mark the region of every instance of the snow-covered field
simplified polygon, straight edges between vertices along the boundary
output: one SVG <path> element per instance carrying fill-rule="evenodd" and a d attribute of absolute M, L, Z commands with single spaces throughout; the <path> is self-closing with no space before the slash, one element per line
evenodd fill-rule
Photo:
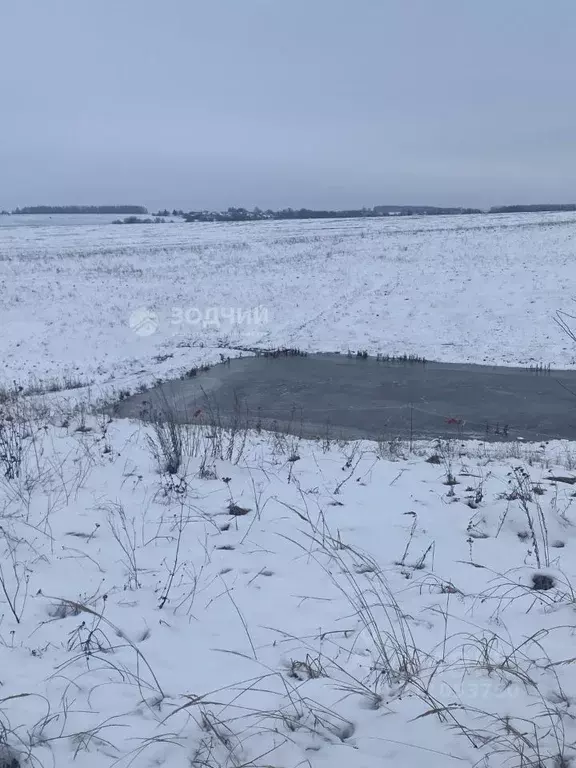
<path fill-rule="evenodd" d="M 436 360 L 514 364 L 541 363 L 570 368 L 576 359 L 573 347 L 553 322 L 557 310 L 571 311 L 573 302 L 576 216 L 567 214 L 232 224 L 120 226 L 101 223 L 78 226 L 48 220 L 44 226 L 17 225 L 16 217 L 4 217 L 0 232 L 0 351 L 6 381 L 69 376 L 102 384 L 113 379 L 121 387 L 143 378 L 177 374 L 199 362 L 219 360 L 218 348 L 241 346 L 297 346 L 309 350 L 341 351 L 363 349 L 391 354 L 415 354 Z M 149 324 L 142 312 L 151 312 Z"/>
<path fill-rule="evenodd" d="M 145 766 L 245 768 L 378 768 L 384 764 L 407 766 L 569 766 L 576 733 L 572 710 L 576 688 L 574 649 L 576 542 L 572 486 L 548 480 L 576 462 L 572 446 L 418 445 L 412 454 L 403 445 L 305 443 L 295 437 L 214 433 L 199 426 L 183 436 L 182 463 L 172 475 L 156 459 L 158 439 L 149 428 L 83 414 L 49 425 L 45 414 L 28 418 L 12 404 L 15 417 L 0 433 L 12 448 L 0 452 L 2 513 L 0 737 L 25 766 Z"/>
<path fill-rule="evenodd" d="M 486 768 L 568 768 L 576 758 L 576 675 L 574 641 L 576 606 L 575 444 L 337 443 L 327 435 L 321 440 L 194 425 L 128 423 L 90 412 L 93 391 L 173 374 L 240 346 L 296 346 L 309 349 L 359 349 L 458 361 L 572 364 L 574 351 L 552 321 L 556 309 L 570 309 L 575 218 L 566 215 L 207 226 L 0 226 L 1 338 L 5 388 L 0 388 L 0 768 L 44 767 L 343 768 L 482 766 Z M 23 397 L 10 386 L 12 379 L 37 390 L 93 379 L 92 391 L 74 390 L 74 397 Z"/>

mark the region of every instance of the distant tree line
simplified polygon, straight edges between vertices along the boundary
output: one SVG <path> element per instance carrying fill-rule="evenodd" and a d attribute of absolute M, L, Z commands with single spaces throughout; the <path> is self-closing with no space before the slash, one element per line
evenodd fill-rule
<path fill-rule="evenodd" d="M 277 211 L 269 210 L 264 211 L 258 208 L 250 209 L 231 207 L 224 211 L 194 211 L 184 214 L 184 219 L 188 222 L 218 222 L 268 220 L 303 219 L 332 218 L 346 218 L 375 215 L 370 212 L 353 210 L 349 211 L 330 211 L 302 209 L 296 210 L 290 208 Z"/>
<path fill-rule="evenodd" d="M 144 215 L 148 213 L 147 207 L 131 205 L 85 206 L 71 205 L 73 206 L 29 206 L 21 208 L 17 208 L 12 211 L 13 215 L 30 214 L 135 214 L 140 214 Z"/>
<path fill-rule="evenodd" d="M 316 219 L 363 218 L 406 216 L 463 215 L 493 213 L 548 212 L 576 212 L 576 204 L 529 204 L 527 205 L 513 205 L 493 207 L 488 210 L 474 208 L 425 206 L 376 206 L 371 209 L 329 210 L 295 209 L 289 208 L 275 211 L 270 209 L 264 211 L 258 208 L 252 209 L 231 207 L 224 211 L 193 211 L 186 213 L 179 211 L 172 214 L 182 216 L 188 222 L 229 222 L 265 220 Z M 167 215 L 167 210 L 161 215 Z"/>
<path fill-rule="evenodd" d="M 448 215 L 482 213 L 480 209 L 462 208 L 445 208 L 418 206 L 377 206 L 371 210 L 367 208 L 343 210 L 315 210 L 303 208 L 299 209 L 289 208 L 275 211 L 270 209 L 264 211 L 258 208 L 250 209 L 231 207 L 224 211 L 193 211 L 182 215 L 187 222 L 221 222 L 267 220 L 318 219 L 361 218 L 372 218 L 396 215 L 406 216 L 411 215 Z"/>
<path fill-rule="evenodd" d="M 166 219 L 162 216 L 156 216 L 155 214 L 153 218 L 148 217 L 144 219 L 134 215 L 112 221 L 113 224 L 162 224 L 166 223 Z"/>
<path fill-rule="evenodd" d="M 492 207 L 489 212 L 492 213 L 507 213 L 530 212 L 571 212 L 576 211 L 576 204 L 534 204 L 530 205 L 515 205 Z"/>
<path fill-rule="evenodd" d="M 183 210 L 173 209 L 171 213 L 168 209 L 163 209 L 165 210 L 160 210 L 152 216 L 166 218 L 170 216 L 177 217 L 183 217 L 185 214 Z"/>
<path fill-rule="evenodd" d="M 133 218 L 119 220 L 119 223 L 163 223 L 159 220 L 170 216 L 183 218 L 188 222 L 233 222 L 267 220 L 327 219 L 350 218 L 371 218 L 391 216 L 421 216 L 479 214 L 485 213 L 576 212 L 576 204 L 528 204 L 518 205 L 495 206 L 487 210 L 457 207 L 380 205 L 372 208 L 337 210 L 294 209 L 288 208 L 277 210 L 255 208 L 251 210 L 240 207 L 231 207 L 224 211 L 193 211 L 186 213 L 182 210 L 175 209 L 171 212 L 167 209 L 161 210 L 154 214 L 154 219 L 142 221 L 134 217 L 148 214 L 147 207 L 130 205 L 88 206 L 30 206 L 14 209 L 11 213 L 15 215 L 26 214 L 102 214 L 128 215 Z M 2 210 L 0 215 L 9 215 L 8 211 Z"/>

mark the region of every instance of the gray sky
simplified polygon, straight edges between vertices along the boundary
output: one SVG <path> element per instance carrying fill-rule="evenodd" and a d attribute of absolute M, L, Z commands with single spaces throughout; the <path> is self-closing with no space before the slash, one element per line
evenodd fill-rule
<path fill-rule="evenodd" d="M 576 201 L 576 2 L 569 0 L 183 0 L 0 0 L 0 207 L 44 203 L 128 203 L 186 208 L 263 207 L 357 207 L 388 203 L 487 205 L 513 202 Z"/>

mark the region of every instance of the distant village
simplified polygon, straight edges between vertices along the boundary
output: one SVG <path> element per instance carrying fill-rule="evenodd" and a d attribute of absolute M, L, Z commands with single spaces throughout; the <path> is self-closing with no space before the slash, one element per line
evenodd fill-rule
<path fill-rule="evenodd" d="M 178 209 L 168 210 L 161 210 L 144 219 L 140 216 L 148 216 L 148 210 L 145 206 L 125 205 L 83 206 L 32 206 L 0 211 L 0 215 L 49 215 L 102 214 L 129 215 L 112 223 L 118 224 L 163 223 L 172 218 L 180 218 L 188 222 L 228 222 L 272 220 L 326 219 L 398 217 L 411 216 L 443 216 L 481 214 L 552 212 L 567 212 L 576 211 L 576 204 L 521 204 L 517 205 L 497 206 L 487 209 L 452 207 L 396 205 L 379 205 L 371 208 L 336 210 L 297 209 L 287 208 L 278 210 L 254 208 L 250 210 L 242 207 L 230 207 L 224 211 L 211 211 L 207 210 L 186 212 Z"/>
<path fill-rule="evenodd" d="M 243 221 L 266 220 L 319 219 L 354 218 L 374 218 L 388 216 L 437 215 L 451 215 L 469 213 L 483 213 L 478 209 L 452 208 L 443 208 L 431 206 L 377 206 L 371 209 L 367 208 L 342 210 L 332 210 L 296 209 L 289 208 L 275 211 L 270 209 L 266 210 L 255 208 L 251 210 L 232 207 L 224 211 L 197 211 L 185 213 L 184 217 L 186 221 Z M 166 211 L 158 214 L 165 215 Z"/>

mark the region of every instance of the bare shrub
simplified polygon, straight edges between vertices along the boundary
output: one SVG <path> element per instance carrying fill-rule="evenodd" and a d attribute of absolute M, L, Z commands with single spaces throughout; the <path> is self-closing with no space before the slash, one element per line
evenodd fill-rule
<path fill-rule="evenodd" d="M 7 480 L 14 480 L 20 476 L 25 446 L 25 440 L 28 434 L 27 427 L 17 416 L 13 409 L 4 408 L 0 410 L 0 470 Z"/>
<path fill-rule="evenodd" d="M 176 475 L 180 471 L 186 458 L 189 454 L 188 436 L 186 426 L 178 422 L 174 407 L 173 409 L 165 399 L 161 409 L 154 410 L 151 422 L 153 434 L 147 436 L 148 446 L 161 474 Z"/>

